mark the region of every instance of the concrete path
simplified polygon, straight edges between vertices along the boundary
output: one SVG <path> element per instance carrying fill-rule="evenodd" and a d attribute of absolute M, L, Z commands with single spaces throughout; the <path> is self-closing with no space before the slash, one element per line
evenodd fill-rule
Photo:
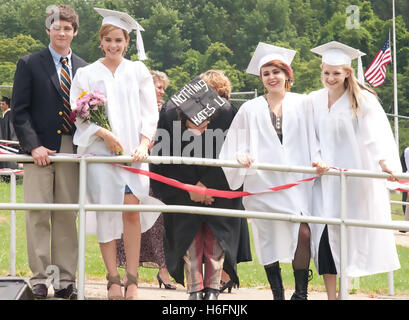
<path fill-rule="evenodd" d="M 140 283 L 139 288 L 139 300 L 185 300 L 189 297 L 185 290 L 182 286 L 178 285 L 177 290 L 171 290 L 159 289 L 157 284 L 147 283 Z M 238 289 L 233 289 L 230 295 L 227 291 L 219 296 L 219 300 L 272 300 L 272 292 L 264 287 L 260 288 L 247 288 L 243 287 Z M 100 300 L 106 299 L 106 284 L 104 283 L 93 281 L 86 282 L 85 293 L 86 300 Z M 409 296 L 395 295 L 395 296 L 371 294 L 351 294 L 348 296 L 349 300 L 409 300 Z M 405 233 L 395 231 L 395 238 L 398 245 L 409 247 L 409 232 Z M 309 292 L 309 300 L 327 300 L 327 296 L 325 292 L 311 291 L 313 292 Z M 292 290 L 286 290 L 285 295 L 287 300 L 290 299 L 293 292 Z"/>
<path fill-rule="evenodd" d="M 402 233 L 398 231 L 394 231 L 395 236 L 396 244 L 399 245 L 407 247 L 409 247 L 409 232 L 403 233 Z"/>
<path fill-rule="evenodd" d="M 176 290 L 171 290 L 159 289 L 157 284 L 147 283 L 139 283 L 139 300 L 187 300 L 188 296 L 185 289 L 182 286 L 178 285 Z M 219 300 L 272 300 L 272 291 L 263 287 L 257 287 L 247 288 L 243 287 L 238 289 L 233 289 L 231 294 L 226 292 L 219 295 Z M 85 300 L 106 300 L 107 291 L 106 290 L 106 283 L 104 282 L 92 279 L 87 279 L 85 287 Z M 397 295 L 393 296 L 372 294 L 350 294 L 348 297 L 349 300 L 409 300 L 409 296 Z M 409 232 L 403 233 L 395 230 L 395 238 L 398 245 L 409 247 Z M 313 292 L 309 292 L 309 300 L 327 300 L 326 292 L 311 291 Z M 287 290 L 285 293 L 287 301 L 289 300 L 293 292 L 292 290 Z M 53 299 L 53 289 L 50 287 L 48 299 Z M 8 277 L 0 277 L 4 279 L 11 279 Z"/>
<path fill-rule="evenodd" d="M 187 300 L 188 296 L 184 288 L 180 286 L 175 290 L 171 290 L 159 289 L 158 286 L 148 283 L 141 283 L 139 286 L 139 300 Z M 219 295 L 219 300 L 272 300 L 272 295 L 271 291 L 264 288 L 241 288 L 237 289 L 233 289 L 230 294 L 226 292 Z M 106 283 L 91 282 L 86 283 L 85 294 L 86 300 L 102 300 L 106 299 Z M 409 296 L 366 295 L 362 294 L 349 294 L 349 300 L 409 300 Z M 309 292 L 309 300 L 327 300 L 326 292 Z M 287 300 L 291 298 L 293 291 L 287 290 L 285 293 Z"/>

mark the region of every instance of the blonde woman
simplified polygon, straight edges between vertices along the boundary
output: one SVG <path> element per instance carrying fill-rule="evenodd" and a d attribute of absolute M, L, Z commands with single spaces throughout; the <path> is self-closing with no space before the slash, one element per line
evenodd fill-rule
<path fill-rule="evenodd" d="M 354 75 L 354 70 L 351 66 L 351 61 L 363 55 L 358 50 L 334 41 L 311 50 L 315 53 L 322 55 L 322 81 L 325 88 L 311 93 L 309 96 L 312 107 L 315 135 L 311 144 L 316 146 L 313 156 L 313 164 L 320 173 L 325 172 L 329 166 L 348 169 L 358 169 L 390 173 L 393 180 L 393 172 L 401 171 L 398 152 L 387 117 L 373 91 L 357 81 Z M 392 230 L 348 227 L 348 237 L 347 276 L 357 277 L 396 270 L 400 267 Z M 381 179 L 368 179 L 347 177 L 347 218 L 387 222 L 391 220 L 391 216 L 388 191 L 385 185 L 386 181 Z M 340 270 L 340 249 L 339 226 L 331 225 L 314 224 L 311 229 L 315 252 L 317 270 L 324 278 L 328 299 L 336 299 L 336 280 Z M 320 217 L 340 218 L 340 178 L 333 176 L 323 176 L 313 184 L 313 214 Z"/>
<path fill-rule="evenodd" d="M 134 167 L 148 170 L 148 164 L 137 162 L 148 156 L 148 147 L 155 133 L 158 119 L 158 111 L 155 90 L 152 77 L 144 64 L 139 61 L 133 62 L 124 58 L 130 40 L 129 33 L 140 26 L 128 15 L 120 12 L 102 9 L 96 9 L 104 18 L 100 32 L 100 44 L 104 57 L 84 68 L 79 69 L 73 81 L 71 89 L 71 105 L 75 108 L 78 97 L 85 91 L 90 92 L 97 89 L 103 92 L 107 100 L 106 109 L 111 131 L 92 123 L 85 123 L 78 119 L 75 123 L 77 127 L 74 137 L 74 143 L 78 145 L 78 154 L 117 155 L 121 152 L 126 155 L 133 155 Z M 120 239 L 122 232 L 127 262 L 126 267 L 125 299 L 137 299 L 138 271 L 141 233 L 150 228 L 158 217 L 159 213 L 117 212 L 97 212 L 97 234 L 103 259 L 107 269 L 108 291 L 108 299 L 123 299 L 121 284 L 116 262 L 116 239 Z M 91 162 L 88 166 L 88 187 L 87 194 L 91 202 L 98 204 L 134 204 L 145 203 L 151 200 L 149 196 L 149 179 L 126 171 L 108 164 Z"/>
<path fill-rule="evenodd" d="M 156 70 L 151 70 L 150 72 L 153 78 L 154 83 L 155 87 L 157 102 L 159 111 L 161 111 L 162 107 L 164 103 L 163 98 L 165 91 L 169 85 L 169 80 L 166 74 L 166 73 Z"/>

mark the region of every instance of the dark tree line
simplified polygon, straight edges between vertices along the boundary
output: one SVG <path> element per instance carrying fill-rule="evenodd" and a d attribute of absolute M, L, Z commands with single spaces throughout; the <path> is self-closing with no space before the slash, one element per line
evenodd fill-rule
<path fill-rule="evenodd" d="M 306 93 L 321 87 L 320 76 L 320 59 L 310 52 L 311 48 L 334 39 L 359 49 L 367 54 L 363 59 L 364 70 L 368 66 L 392 30 L 392 0 L 252 0 L 152 0 L 68 0 L 64 1 L 24 0 L 0 0 L 0 84 L 12 84 L 17 58 L 48 45 L 48 37 L 44 30 L 45 10 L 49 5 L 67 3 L 76 9 L 80 17 L 80 28 L 78 36 L 73 42 L 73 49 L 90 63 L 102 56 L 98 45 L 98 32 L 101 19 L 92 7 L 100 7 L 129 12 L 145 29 L 143 36 L 148 58 L 146 63 L 150 68 L 165 71 L 172 82 L 167 93 L 171 94 L 196 75 L 210 68 L 224 69 L 232 82 L 234 91 L 263 90 L 257 78 L 246 74 L 245 70 L 252 53 L 260 40 L 298 50 L 293 66 L 295 73 L 295 84 L 292 91 Z M 399 88 L 399 114 L 409 115 L 409 1 L 396 0 L 397 59 Z M 390 63 L 385 84 L 376 89 L 387 113 L 393 113 L 393 84 L 392 67 Z M 137 59 L 136 46 L 131 46 L 127 58 Z M 409 127 L 409 123 L 402 121 L 401 128 Z M 137 37 L 132 33 L 133 44 Z M 404 130 L 401 135 L 406 139 Z"/>

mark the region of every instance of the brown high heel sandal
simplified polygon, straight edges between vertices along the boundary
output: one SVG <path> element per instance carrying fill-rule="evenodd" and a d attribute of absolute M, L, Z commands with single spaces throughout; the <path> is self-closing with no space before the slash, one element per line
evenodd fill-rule
<path fill-rule="evenodd" d="M 138 272 L 136 276 L 134 276 L 127 272 L 126 274 L 127 280 L 125 284 L 125 298 L 126 296 L 127 289 L 129 285 L 135 284 L 137 288 L 138 286 L 138 276 L 139 278 Z M 137 296 L 130 296 L 132 297 L 127 297 L 126 300 L 137 300 Z"/>
<path fill-rule="evenodd" d="M 120 275 L 112 276 L 108 273 L 107 272 L 106 278 L 108 281 L 107 287 L 107 291 L 109 291 L 112 285 L 115 284 L 120 286 L 121 287 Z M 111 298 L 108 294 L 108 300 L 124 300 L 124 298 L 121 294 L 121 296 L 111 296 Z"/>

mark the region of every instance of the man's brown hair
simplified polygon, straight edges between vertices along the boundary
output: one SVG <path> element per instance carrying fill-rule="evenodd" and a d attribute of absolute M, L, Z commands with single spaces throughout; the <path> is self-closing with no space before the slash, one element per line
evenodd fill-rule
<path fill-rule="evenodd" d="M 67 5 L 60 5 L 58 6 L 54 5 L 49 7 L 46 10 L 47 17 L 46 18 L 46 27 L 48 31 L 53 22 L 61 20 L 64 21 L 71 23 L 72 26 L 74 30 L 74 32 L 77 32 L 79 27 L 79 19 L 78 15 L 74 9 Z"/>

